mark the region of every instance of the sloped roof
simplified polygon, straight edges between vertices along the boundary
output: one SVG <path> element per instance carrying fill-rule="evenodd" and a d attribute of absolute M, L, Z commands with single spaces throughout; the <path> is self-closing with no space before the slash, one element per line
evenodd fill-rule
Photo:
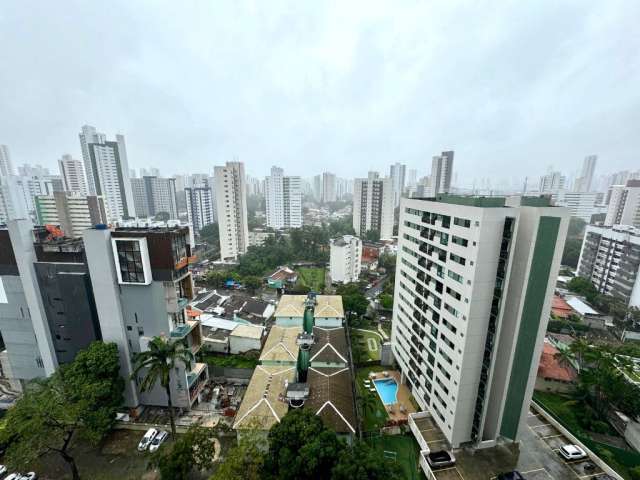
<path fill-rule="evenodd" d="M 349 368 L 315 368 L 311 367 L 308 372 L 307 380 L 310 387 L 309 397 L 303 407 L 308 408 L 322 419 L 326 426 L 340 433 L 355 433 L 356 419 L 351 374 Z"/>
<path fill-rule="evenodd" d="M 302 327 L 298 326 L 292 327 L 284 327 L 273 325 L 263 347 L 260 357 L 260 361 L 286 361 L 297 362 L 298 348 L 296 341 L 298 334 L 302 332 Z"/>
<path fill-rule="evenodd" d="M 569 304 L 561 297 L 557 295 L 554 295 L 552 301 L 552 313 L 556 316 L 562 318 L 566 318 L 570 316 L 573 312 L 573 311 Z"/>
<path fill-rule="evenodd" d="M 314 327 L 313 331 L 315 343 L 312 345 L 310 353 L 310 361 L 337 363 L 343 363 L 348 364 L 348 349 L 345 329 L 343 327 L 331 328 L 326 328 Z"/>
<path fill-rule="evenodd" d="M 255 339 L 261 339 L 263 334 L 264 328 L 259 326 L 239 324 L 233 330 L 229 336 L 248 338 Z"/>
<path fill-rule="evenodd" d="M 591 306 L 577 297 L 568 297 L 567 302 L 570 307 L 581 315 L 585 315 L 598 316 L 602 315 L 602 314 L 593 309 Z"/>
<path fill-rule="evenodd" d="M 293 270 L 287 267 L 280 267 L 272 273 L 268 278 L 275 281 L 284 280 L 290 280 L 297 277 L 297 273 Z"/>
<path fill-rule="evenodd" d="M 237 412 L 233 429 L 254 428 L 261 430 L 269 430 L 274 424 L 279 423 L 288 410 L 288 404 L 282 400 L 286 391 L 286 384 L 293 382 L 296 374 L 296 367 L 268 366 L 258 365 L 254 371 L 240 406 Z"/>
<path fill-rule="evenodd" d="M 577 378 L 577 374 L 574 368 L 570 365 L 563 364 L 555 355 L 560 351 L 545 339 L 538 369 L 537 376 L 542 378 L 568 382 L 572 382 Z"/>
<path fill-rule="evenodd" d="M 341 295 L 320 295 L 316 297 L 317 301 L 317 304 L 314 311 L 314 318 L 323 317 L 333 317 L 344 318 L 344 310 Z"/>
<path fill-rule="evenodd" d="M 306 295 L 283 295 L 278 304 L 274 316 L 277 317 L 303 317 L 305 306 Z"/>

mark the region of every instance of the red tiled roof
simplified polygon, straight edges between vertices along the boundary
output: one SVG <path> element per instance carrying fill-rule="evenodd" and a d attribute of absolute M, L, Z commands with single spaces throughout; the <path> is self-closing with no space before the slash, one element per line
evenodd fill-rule
<path fill-rule="evenodd" d="M 542 378 L 569 382 L 571 382 L 575 380 L 577 376 L 575 369 L 569 365 L 564 365 L 555 355 L 560 351 L 555 347 L 546 341 L 545 341 L 538 368 L 537 376 Z"/>
<path fill-rule="evenodd" d="M 554 295 L 552 303 L 552 314 L 558 317 L 562 318 L 566 318 L 573 314 L 573 310 L 565 300 L 561 297 L 557 295 Z"/>

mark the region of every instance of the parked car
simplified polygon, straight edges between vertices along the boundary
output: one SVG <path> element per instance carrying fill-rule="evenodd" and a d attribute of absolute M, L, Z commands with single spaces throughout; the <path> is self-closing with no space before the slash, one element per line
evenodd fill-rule
<path fill-rule="evenodd" d="M 4 480 L 20 480 L 22 476 L 20 473 L 11 473 L 11 474 L 7 476 Z"/>
<path fill-rule="evenodd" d="M 497 476 L 497 480 L 526 480 L 525 478 L 520 472 L 516 471 L 514 471 L 510 472 L 502 473 Z"/>
<path fill-rule="evenodd" d="M 560 448 L 560 454 L 567 460 L 577 460 L 582 459 L 587 457 L 586 453 L 583 449 L 576 445 L 565 445 Z"/>
<path fill-rule="evenodd" d="M 166 439 L 168 436 L 168 432 L 164 431 L 160 431 L 154 438 L 151 442 L 151 444 L 149 448 L 150 452 L 155 452 L 161 445 Z"/>
<path fill-rule="evenodd" d="M 37 480 L 37 474 L 34 472 L 28 472 L 27 474 L 22 476 L 20 479 L 21 480 Z"/>
<path fill-rule="evenodd" d="M 429 464 L 432 468 L 441 468 L 451 466 L 455 464 L 455 458 L 452 452 L 442 450 L 440 451 L 432 452 L 427 455 L 427 460 Z"/>
<path fill-rule="evenodd" d="M 141 440 L 138 446 L 138 450 L 141 451 L 145 451 L 158 433 L 158 431 L 154 428 L 149 428 Z"/>
<path fill-rule="evenodd" d="M 4 465 L 0 465 L 0 475 L 4 475 L 7 471 L 7 467 Z"/>

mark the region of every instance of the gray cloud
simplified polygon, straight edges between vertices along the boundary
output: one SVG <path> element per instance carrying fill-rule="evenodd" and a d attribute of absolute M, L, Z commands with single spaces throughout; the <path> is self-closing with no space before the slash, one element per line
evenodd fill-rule
<path fill-rule="evenodd" d="M 541 174 L 548 165 L 574 172 L 586 153 L 600 154 L 599 172 L 640 167 L 640 31 L 635 24 L 640 15 L 640 3 L 634 1 L 570 2 L 224 2 L 109 2 L 108 6 L 91 2 L 22 2 L 15 0 L 0 5 L 0 143 L 9 144 L 16 163 L 40 163 L 53 167 L 61 153 L 80 154 L 76 132 L 87 122 L 110 134 L 125 133 L 132 167 L 159 166 L 164 173 L 206 171 L 236 155 L 246 162 L 249 173 L 263 176 L 274 163 L 294 174 L 309 175 L 328 169 L 344 176 L 364 175 L 369 168 L 386 171 L 390 162 L 401 161 L 425 174 L 432 155 L 446 148 L 456 149 L 456 169 L 461 181 L 483 176 L 506 177 Z"/>

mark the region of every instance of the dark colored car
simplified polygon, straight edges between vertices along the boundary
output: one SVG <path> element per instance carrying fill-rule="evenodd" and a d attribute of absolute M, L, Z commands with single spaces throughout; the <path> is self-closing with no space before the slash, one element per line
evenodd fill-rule
<path fill-rule="evenodd" d="M 498 475 L 497 480 L 526 480 L 525 478 L 520 472 L 516 471 L 511 471 L 513 472 L 502 473 Z"/>
<path fill-rule="evenodd" d="M 442 450 L 440 451 L 432 452 L 427 455 L 427 460 L 429 464 L 432 468 L 441 468 L 451 466 L 455 464 L 455 458 L 452 452 Z"/>

